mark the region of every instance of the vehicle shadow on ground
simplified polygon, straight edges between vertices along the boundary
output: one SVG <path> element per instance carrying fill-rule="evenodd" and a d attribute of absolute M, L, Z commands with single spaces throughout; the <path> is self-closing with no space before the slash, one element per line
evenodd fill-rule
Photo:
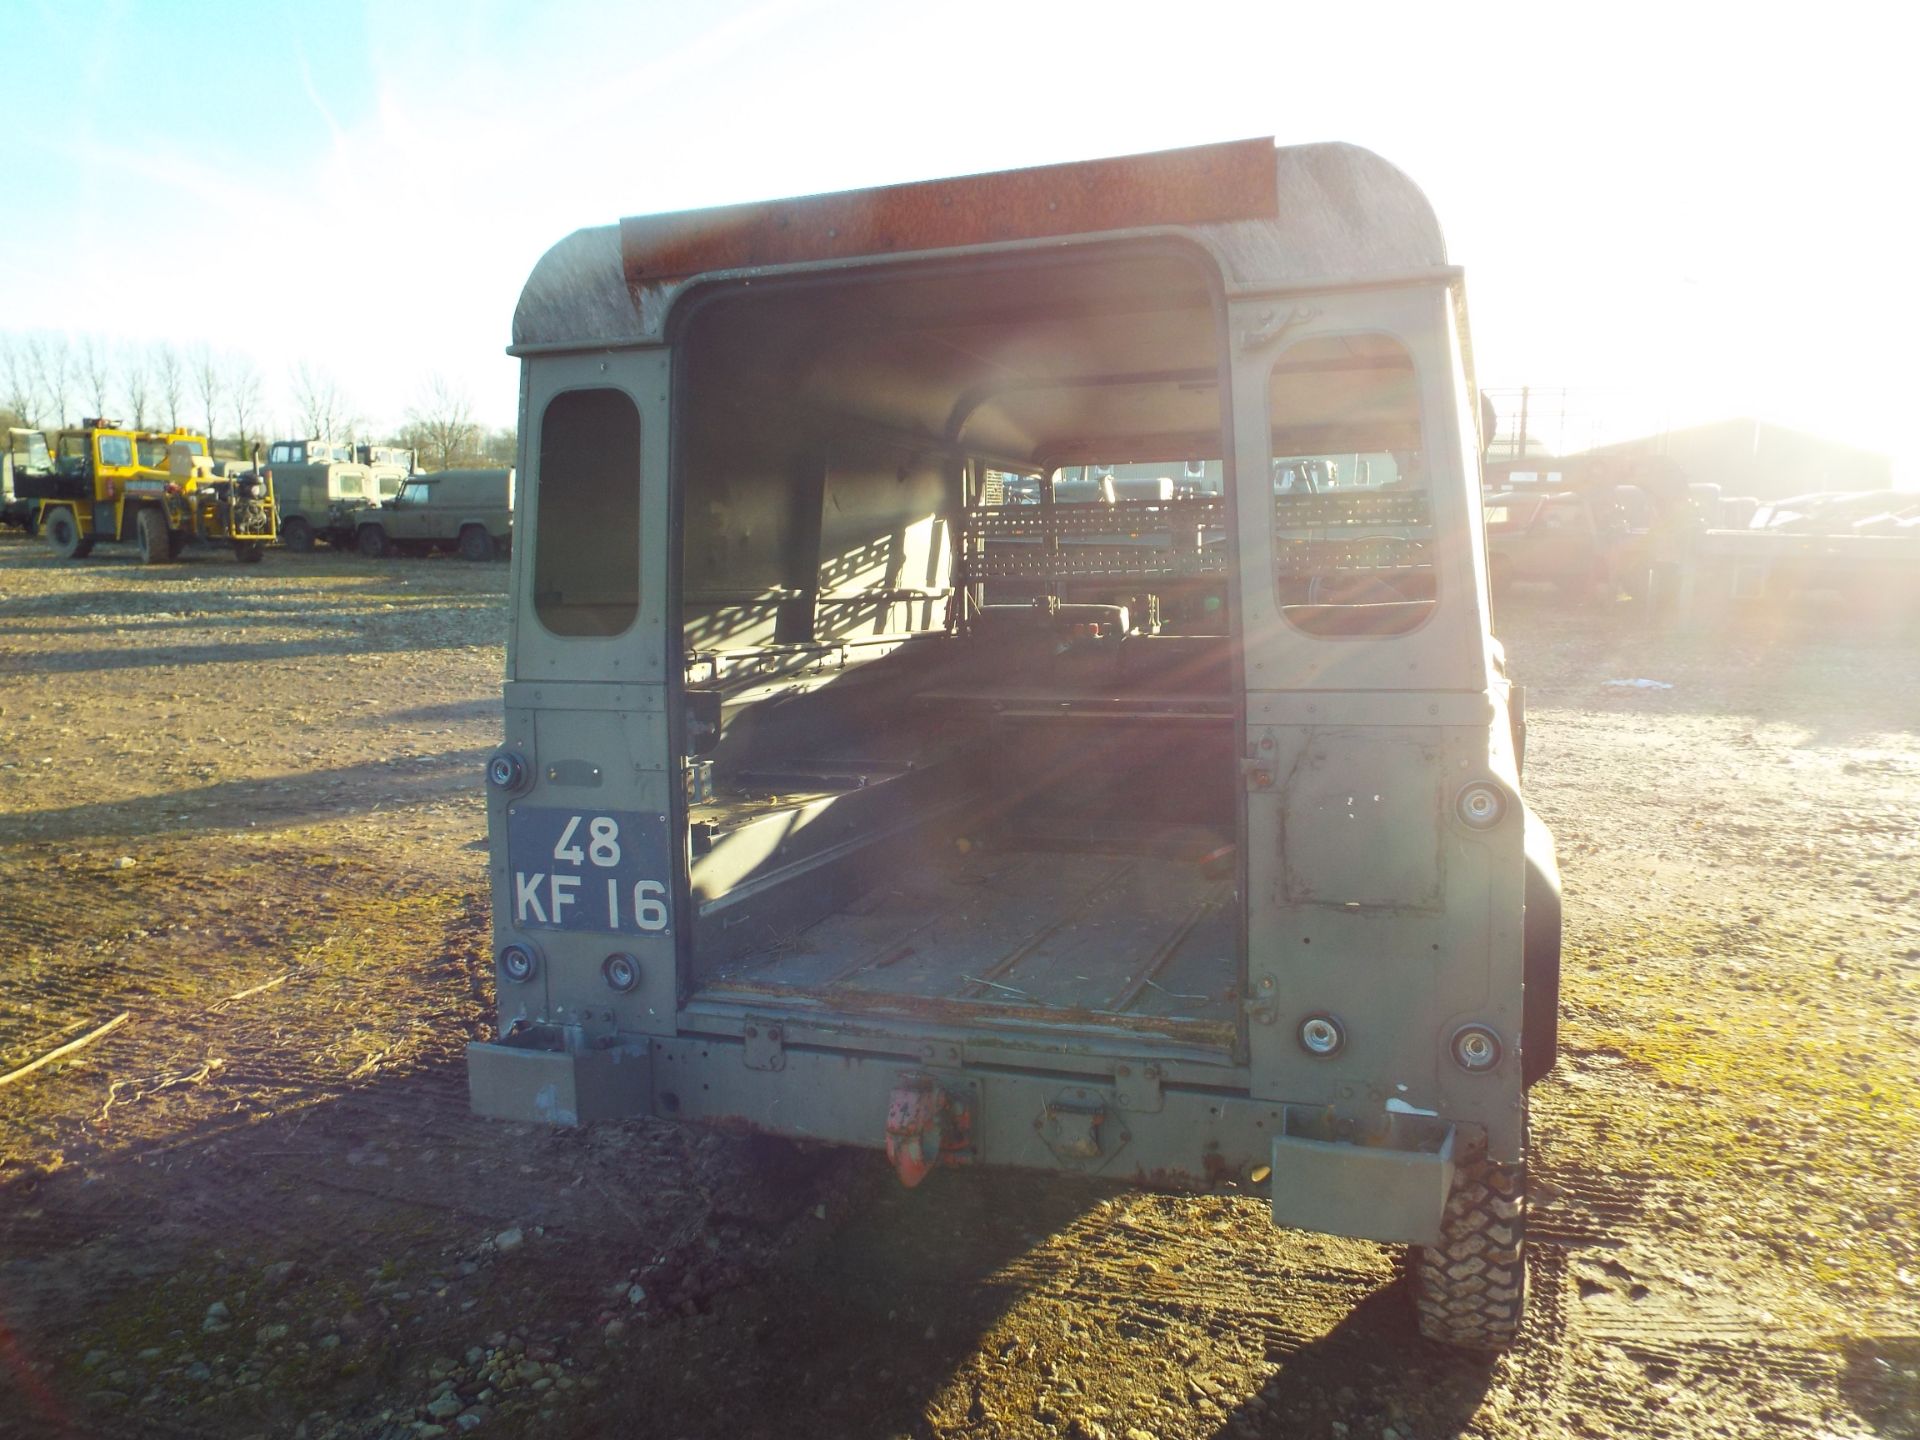
<path fill-rule="evenodd" d="M 233 780 L 151 796 L 17 812 L 0 819 L 0 842 L 88 841 L 169 835 L 197 835 L 250 829 L 266 831 L 354 813 L 399 810 L 448 795 L 481 793 L 481 768 L 488 749 L 477 747 L 254 779 Z"/>
<path fill-rule="evenodd" d="M 1341 1421 L 1354 1434 L 1373 1435 L 1391 1423 L 1400 1434 L 1449 1436 L 1465 1432 L 1487 1398 L 1498 1359 L 1449 1349 L 1422 1339 L 1415 1326 L 1403 1277 L 1368 1294 L 1331 1330 L 1279 1359 L 1280 1368 L 1256 1395 L 1233 1406 L 1217 1432 L 1224 1437 L 1247 1432 L 1291 1436 L 1332 1435 L 1331 1423 Z"/>

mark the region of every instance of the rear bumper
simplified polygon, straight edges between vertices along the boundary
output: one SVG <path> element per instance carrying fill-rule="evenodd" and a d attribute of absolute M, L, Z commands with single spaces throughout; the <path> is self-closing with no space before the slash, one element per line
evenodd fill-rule
<path fill-rule="evenodd" d="M 1438 1245 L 1454 1168 L 1455 1132 L 1450 1126 L 1432 1148 L 1401 1148 L 1278 1136 L 1272 1142 L 1272 1208 L 1274 1223 L 1302 1229 L 1381 1241 Z"/>
<path fill-rule="evenodd" d="M 535 1027 L 505 1043 L 473 1043 L 467 1049 L 472 1107 L 481 1115 L 526 1123 L 569 1125 L 648 1114 L 814 1141 L 879 1148 L 887 1144 L 889 1115 L 903 1087 L 940 1090 L 950 1121 L 939 1165 L 981 1163 L 1080 1173 L 1149 1188 L 1204 1189 L 1230 1185 L 1255 1193 L 1269 1185 L 1275 1222 L 1333 1234 L 1388 1241 L 1436 1243 L 1453 1173 L 1455 1126 L 1435 1117 L 1395 1116 L 1363 1142 L 1326 1138 L 1330 1116 L 1324 1107 L 1269 1103 L 1219 1089 L 1160 1085 L 1151 1066 L 1119 1066 L 1106 1076 L 968 1068 L 956 1051 L 930 1045 L 918 1063 L 905 1057 L 782 1046 L 777 1028 L 749 1039 L 609 1037 L 596 1045 L 555 1027 Z"/>
<path fill-rule="evenodd" d="M 648 1113 L 652 1107 L 650 1056 L 644 1041 L 575 1050 L 566 1049 L 555 1032 L 538 1028 L 504 1042 L 473 1042 L 467 1048 L 470 1106 L 477 1115 L 525 1123 L 576 1126 Z"/>

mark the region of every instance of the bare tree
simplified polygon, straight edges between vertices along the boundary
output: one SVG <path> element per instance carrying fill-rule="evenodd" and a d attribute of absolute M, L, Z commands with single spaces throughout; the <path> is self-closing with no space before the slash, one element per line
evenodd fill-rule
<path fill-rule="evenodd" d="M 250 459 L 250 428 L 260 409 L 261 376 L 255 363 L 249 358 L 242 356 L 230 356 L 221 363 L 221 387 L 234 417 L 234 425 L 241 455 Z"/>
<path fill-rule="evenodd" d="M 302 361 L 295 366 L 292 376 L 292 391 L 298 419 L 305 428 L 304 435 L 312 437 L 345 439 L 355 423 L 347 401 L 332 377 Z"/>
<path fill-rule="evenodd" d="M 152 379 L 145 359 L 138 351 L 130 348 L 124 352 L 122 365 L 123 371 L 122 381 L 128 414 L 135 429 L 145 429 L 152 399 Z"/>
<path fill-rule="evenodd" d="M 408 411 L 410 427 L 418 436 L 433 469 L 444 470 L 471 456 L 477 448 L 479 430 L 473 419 L 470 401 L 463 390 L 437 373 L 431 377 L 421 402 Z"/>
<path fill-rule="evenodd" d="M 168 431 L 178 431 L 180 413 L 186 394 L 187 375 L 183 358 L 177 347 L 168 342 L 161 342 L 153 347 L 153 371 L 157 384 L 158 396 Z"/>
<path fill-rule="evenodd" d="M 480 448 L 481 457 L 490 465 L 510 467 L 517 464 L 517 431 L 513 426 L 490 430 Z"/>
<path fill-rule="evenodd" d="M 74 368 L 66 335 L 42 333 L 28 340 L 28 356 L 37 390 L 44 399 L 51 414 L 51 426 L 58 427 L 66 423 Z"/>
<path fill-rule="evenodd" d="M 78 365 L 86 399 L 94 417 L 106 417 L 109 412 L 113 365 L 110 346 L 104 338 L 89 334 L 81 338 Z"/>
<path fill-rule="evenodd" d="M 206 435 L 210 451 L 217 448 L 215 421 L 216 406 L 224 394 L 220 367 L 210 346 L 202 341 L 196 348 L 189 362 L 190 377 L 195 395 L 200 402 Z"/>
<path fill-rule="evenodd" d="M 22 425 L 33 426 L 36 404 L 32 366 L 25 344 L 18 336 L 0 336 L 0 403 L 19 417 Z"/>

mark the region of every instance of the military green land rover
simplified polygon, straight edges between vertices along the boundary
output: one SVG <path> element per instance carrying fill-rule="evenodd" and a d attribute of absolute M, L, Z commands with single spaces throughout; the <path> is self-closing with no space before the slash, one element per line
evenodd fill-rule
<path fill-rule="evenodd" d="M 1528 1088 L 1554 1063 L 1560 916 L 1550 837 L 1520 799 L 1521 710 L 1489 623 L 1476 398 L 1462 277 L 1418 188 L 1363 149 L 1260 141 L 624 221 L 571 234 L 541 260 L 520 299 L 522 543 L 514 547 L 504 744 L 488 763 L 499 1039 L 469 1049 L 472 1104 L 484 1115 L 563 1125 L 646 1113 L 883 1150 L 908 1185 L 947 1165 L 1016 1165 L 1169 1186 L 1257 1189 L 1280 1224 L 1411 1245 L 1410 1287 L 1424 1332 L 1447 1343 L 1495 1349 L 1515 1337 L 1523 1310 Z M 1222 477 L 1220 485 L 1086 486 L 1116 465 Z"/>

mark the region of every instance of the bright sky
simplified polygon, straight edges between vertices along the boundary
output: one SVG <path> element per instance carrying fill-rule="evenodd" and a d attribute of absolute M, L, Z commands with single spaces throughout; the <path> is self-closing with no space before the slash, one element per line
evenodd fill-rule
<path fill-rule="evenodd" d="M 1622 433 L 1748 413 L 1894 454 L 1907 484 L 1920 480 L 1920 443 L 1913 431 L 1916 215 L 1909 43 L 1881 6 L 1302 4 L 977 3 L 458 3 L 4 0 L 0 24 L 7 88 L 0 138 L 13 201 L 0 235 L 0 332 L 54 329 L 249 351 L 266 375 L 270 411 L 290 423 L 287 372 L 301 358 L 331 374 L 374 429 L 397 425 L 435 371 L 465 387 L 485 422 L 513 422 L 516 368 L 503 354 L 518 290 L 541 251 L 573 228 L 644 213 L 1274 134 L 1283 144 L 1341 138 L 1379 151 L 1425 187 L 1467 272 L 1481 379 L 1488 386 L 1575 387 Z"/>

